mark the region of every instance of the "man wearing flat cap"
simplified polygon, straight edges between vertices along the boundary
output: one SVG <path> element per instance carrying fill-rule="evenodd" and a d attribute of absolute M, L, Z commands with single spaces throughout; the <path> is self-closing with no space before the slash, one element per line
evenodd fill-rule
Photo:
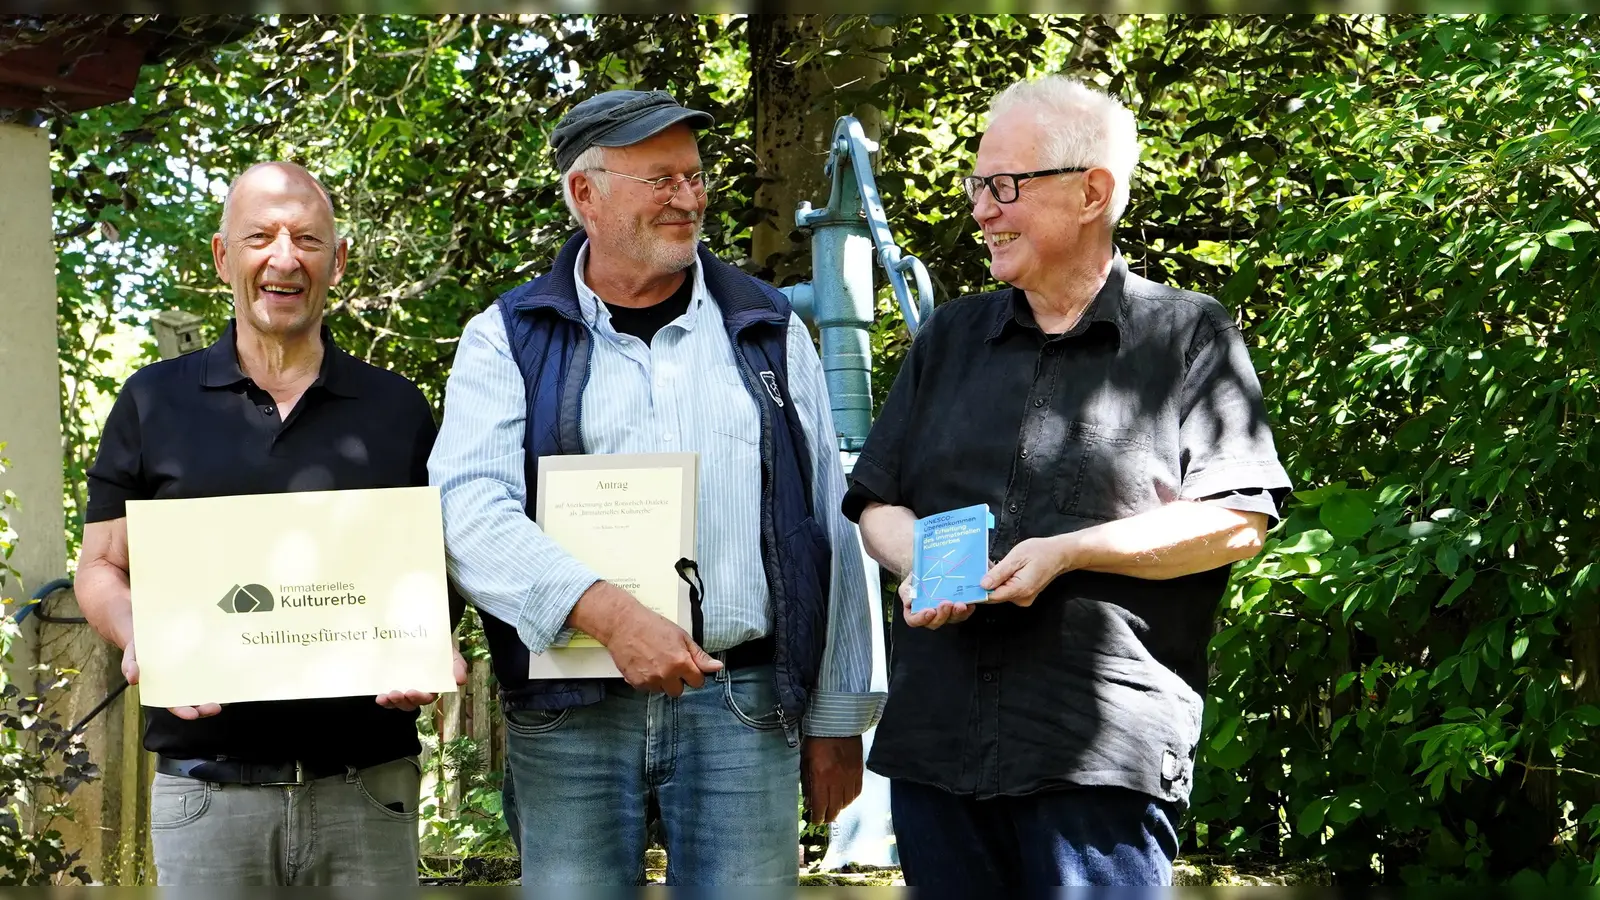
<path fill-rule="evenodd" d="M 794 883 L 797 872 L 797 780 L 817 820 L 829 820 L 860 791 L 862 734 L 878 719 L 882 697 L 869 692 L 871 616 L 854 528 L 838 511 L 844 484 L 820 361 L 807 331 L 779 292 L 715 257 L 698 241 L 709 190 L 693 131 L 713 124 L 709 114 L 682 107 L 666 92 L 608 91 L 576 105 L 550 136 L 565 202 L 580 227 L 543 276 L 509 291 L 465 328 L 448 384 L 443 427 L 430 460 L 430 480 L 442 489 L 448 560 L 453 580 L 482 613 L 507 723 L 507 820 L 521 841 L 523 884 L 642 884 L 648 821 L 658 815 L 672 884 Z M 695 541 L 700 586 L 692 635 L 557 547 L 534 522 L 537 461 L 542 455 L 693 452 L 700 456 Z M 567 640 L 576 629 L 604 644 L 623 679 L 529 680 L 529 658 Z"/>

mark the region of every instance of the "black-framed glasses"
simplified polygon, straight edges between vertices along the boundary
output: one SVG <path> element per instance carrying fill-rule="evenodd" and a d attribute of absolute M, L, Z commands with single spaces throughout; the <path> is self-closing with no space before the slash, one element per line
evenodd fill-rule
<path fill-rule="evenodd" d="M 682 186 L 687 185 L 695 199 L 703 198 L 710 188 L 711 180 L 703 170 L 686 175 L 668 175 L 653 179 L 648 179 L 598 167 L 591 171 L 598 171 L 652 186 L 652 199 L 664 206 L 670 204 Z"/>
<path fill-rule="evenodd" d="M 962 179 L 962 186 L 969 201 L 975 204 L 982 188 L 987 187 L 992 197 L 997 203 L 1006 204 L 1014 202 L 1018 199 L 1021 182 L 1029 179 L 1061 174 L 1075 173 L 1088 171 L 1088 167 L 1063 167 L 1022 173 L 998 173 L 987 176 L 968 175 Z"/>

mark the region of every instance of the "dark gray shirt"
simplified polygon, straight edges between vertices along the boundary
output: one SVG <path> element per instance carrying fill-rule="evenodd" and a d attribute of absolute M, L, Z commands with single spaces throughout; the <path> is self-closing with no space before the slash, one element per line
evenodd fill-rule
<path fill-rule="evenodd" d="M 1277 457 L 1256 377 L 1240 332 L 1222 306 L 1210 297 L 1160 286 L 1130 272 L 1119 254 L 1104 287 L 1070 333 L 1049 336 L 1038 329 L 1022 291 L 1013 289 L 961 298 L 940 306 L 919 331 L 853 472 L 843 509 L 854 520 L 871 501 L 908 507 L 919 517 L 984 502 L 996 518 L 990 557 L 999 561 L 1022 539 L 1060 534 L 1147 512 L 1175 500 L 1200 500 L 1273 516 L 1290 483 Z M 1173 802 L 1186 801 L 1191 785 L 1206 677 L 1205 648 L 1228 575 L 1227 568 L 1161 581 L 1074 570 L 1055 580 L 1030 607 L 983 605 L 967 622 L 933 631 L 907 627 L 897 609 L 892 630 L 889 699 L 868 762 L 873 771 L 983 798 L 1075 785 L 1119 785 Z"/>

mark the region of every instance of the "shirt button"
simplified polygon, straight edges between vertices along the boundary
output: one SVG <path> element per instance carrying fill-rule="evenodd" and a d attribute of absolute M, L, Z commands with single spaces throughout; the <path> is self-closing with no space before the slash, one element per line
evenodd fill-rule
<path fill-rule="evenodd" d="M 674 434 L 670 432 L 665 432 L 662 436 L 663 441 L 670 442 L 674 440 Z"/>
<path fill-rule="evenodd" d="M 1026 459 L 1030 455 L 1026 449 L 1021 449 L 1020 454 L 1021 458 Z"/>
<path fill-rule="evenodd" d="M 992 683 L 995 679 L 994 672 L 984 672 L 982 675 L 982 680 L 986 683 Z"/>
<path fill-rule="evenodd" d="M 1045 402 L 1041 399 L 1035 399 L 1033 402 L 1034 407 L 1042 407 Z"/>
<path fill-rule="evenodd" d="M 1009 511 L 1013 513 L 1017 513 L 1019 508 L 1017 503 L 1013 503 L 1009 505 Z"/>
<path fill-rule="evenodd" d="M 262 412 L 267 415 L 271 415 L 275 413 L 275 408 L 272 406 L 267 406 L 262 408 Z"/>

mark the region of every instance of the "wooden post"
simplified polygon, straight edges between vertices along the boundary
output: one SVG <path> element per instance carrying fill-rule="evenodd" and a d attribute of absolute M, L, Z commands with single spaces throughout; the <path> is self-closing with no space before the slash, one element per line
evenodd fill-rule
<path fill-rule="evenodd" d="M 60 373 L 57 355 L 55 265 L 51 201 L 51 171 L 48 136 L 36 127 L 0 123 L 0 159 L 5 160 L 5 189 L 0 191 L 0 269 L 6 280 L 0 295 L 0 437 L 12 469 L 0 479 L 0 488 L 14 490 L 20 507 L 8 513 L 20 541 L 10 563 L 22 576 L 21 600 L 43 584 L 68 575 L 64 517 Z M 50 709 L 66 724 L 75 723 L 120 684 L 120 657 L 87 625 L 41 623 L 32 615 L 22 640 L 15 647 L 11 679 L 31 685 L 33 666 L 77 671 L 65 696 L 51 698 Z M 78 788 L 71 797 L 74 821 L 60 824 L 66 846 L 83 851 L 81 861 L 98 880 L 115 868 L 122 796 L 118 769 L 122 738 L 118 702 L 83 731 L 89 756 L 106 774 L 101 779 Z M 79 615 L 70 592 L 52 597 L 50 614 L 61 617 Z"/>

